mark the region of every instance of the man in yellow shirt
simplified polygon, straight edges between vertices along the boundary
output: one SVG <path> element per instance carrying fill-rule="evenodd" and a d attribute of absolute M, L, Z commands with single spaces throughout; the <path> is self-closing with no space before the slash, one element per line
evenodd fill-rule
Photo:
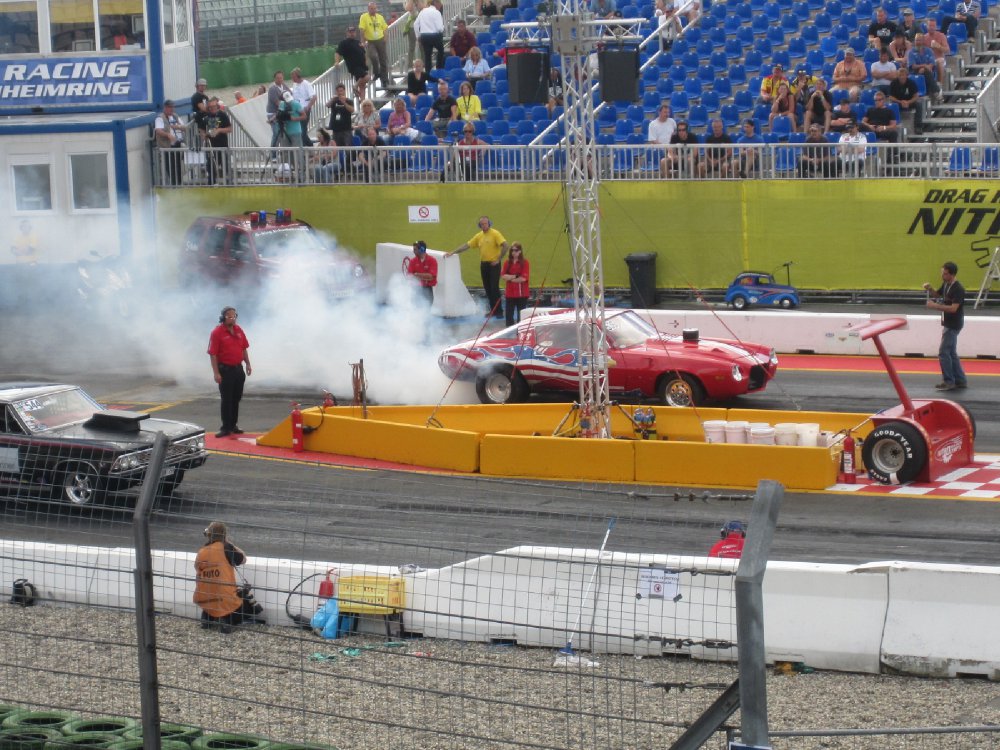
<path fill-rule="evenodd" d="M 39 240 L 30 223 L 26 218 L 20 222 L 19 229 L 19 234 L 15 236 L 11 246 L 11 251 L 15 258 L 15 262 L 19 264 L 32 265 L 36 265 L 38 261 L 39 247 Z"/>
<path fill-rule="evenodd" d="M 500 232 L 494 228 L 489 217 L 484 215 L 479 218 L 478 224 L 480 231 L 470 240 L 454 250 L 445 254 L 445 258 L 462 253 L 471 247 L 479 249 L 481 276 L 489 307 L 487 317 L 503 318 L 499 286 L 501 265 L 508 250 L 508 242 Z"/>
<path fill-rule="evenodd" d="M 379 79 L 384 89 L 390 84 L 388 59 L 385 36 L 387 24 L 384 18 L 377 10 L 377 4 L 369 1 L 366 13 L 362 14 L 358 25 L 362 33 L 362 43 L 366 48 L 372 80 Z"/>

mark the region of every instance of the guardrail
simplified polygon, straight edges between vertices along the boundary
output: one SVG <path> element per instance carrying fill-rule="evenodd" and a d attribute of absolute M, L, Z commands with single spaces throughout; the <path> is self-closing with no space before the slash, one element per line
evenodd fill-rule
<path fill-rule="evenodd" d="M 471 181 L 492 182 L 548 182 L 565 180 L 565 155 L 561 145 L 491 145 L 468 149 L 452 143 L 358 147 L 336 149 L 235 147 L 227 149 L 184 150 L 154 148 L 154 186 L 161 187 L 331 184 L 336 182 L 394 184 Z M 593 166 L 602 181 L 793 179 L 981 178 L 996 179 L 1000 174 L 1000 147 L 996 144 L 947 145 L 937 144 L 869 144 L 856 153 L 847 152 L 840 144 L 778 144 L 710 146 L 595 145 Z"/>

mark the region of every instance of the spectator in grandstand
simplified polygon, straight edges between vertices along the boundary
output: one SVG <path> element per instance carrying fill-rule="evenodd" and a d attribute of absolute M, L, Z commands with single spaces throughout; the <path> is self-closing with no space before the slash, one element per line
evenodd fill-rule
<path fill-rule="evenodd" d="M 335 95 L 327 103 L 327 107 L 331 110 L 328 127 L 336 144 L 342 147 L 348 147 L 352 145 L 352 126 L 354 111 L 353 101 L 346 96 L 346 87 L 345 83 L 338 83 L 335 89 Z"/>
<path fill-rule="evenodd" d="M 407 41 L 407 67 L 411 67 L 416 59 L 416 45 L 417 39 L 414 27 L 416 19 L 423 6 L 423 0 L 405 0 L 404 5 L 404 9 L 406 16 L 403 27 L 403 34 Z"/>
<path fill-rule="evenodd" d="M 846 99 L 842 99 L 832 110 L 828 132 L 842 133 L 847 131 L 848 127 L 851 123 L 856 121 L 856 117 L 850 102 Z"/>
<path fill-rule="evenodd" d="M 689 24 L 695 23 L 699 17 L 701 5 L 700 0 L 686 0 L 679 9 L 677 13 L 685 13 Z"/>
<path fill-rule="evenodd" d="M 897 30 L 889 47 L 892 60 L 900 67 L 907 65 L 907 61 L 909 53 L 913 47 L 912 43 L 901 30 Z"/>
<path fill-rule="evenodd" d="M 205 146 L 209 148 L 206 160 L 207 175 L 209 184 L 216 184 L 220 177 L 227 183 L 231 182 L 231 172 L 229 146 L 229 135 L 232 131 L 232 123 L 228 114 L 221 109 L 220 102 L 217 97 L 211 97 L 207 102 L 205 111 L 197 111 L 194 116 L 197 128 Z"/>
<path fill-rule="evenodd" d="M 302 76 L 301 68 L 296 67 L 291 72 L 291 76 L 293 83 L 291 88 L 294 98 L 300 103 L 304 117 L 303 124 L 303 145 L 310 148 L 313 144 L 308 132 L 309 128 L 308 125 L 312 109 L 315 104 L 317 97 L 314 88 L 311 83 Z"/>
<path fill-rule="evenodd" d="M 808 125 L 806 142 L 801 151 L 798 168 L 800 177 L 812 177 L 816 176 L 833 177 L 837 175 L 839 170 L 839 165 L 833 145 L 824 137 L 822 127 L 817 124 Z"/>
<path fill-rule="evenodd" d="M 681 31 L 681 23 L 676 13 L 676 7 L 675 0 L 656 0 L 654 14 L 657 20 L 660 37 L 661 51 L 668 51 L 673 44 L 673 40 Z"/>
<path fill-rule="evenodd" d="M 610 19 L 620 15 L 618 12 L 616 0 L 590 0 L 589 7 L 590 11 L 599 19 Z"/>
<path fill-rule="evenodd" d="M 291 92 L 284 80 L 283 71 L 279 70 L 274 72 L 272 85 L 267 89 L 267 99 L 266 112 L 267 120 L 271 125 L 272 130 L 271 149 L 275 148 L 282 136 L 282 123 L 277 120 L 277 114 L 285 92 Z"/>
<path fill-rule="evenodd" d="M 664 146 L 664 154 L 659 163 L 660 174 L 664 177 L 669 176 L 669 166 L 667 158 L 668 148 L 671 140 L 677 129 L 676 121 L 670 116 L 670 108 L 668 103 L 662 102 L 659 108 L 657 117 L 650 121 L 647 134 L 647 143 Z"/>
<path fill-rule="evenodd" d="M 456 144 L 456 150 L 459 173 L 466 181 L 476 181 L 478 177 L 478 171 L 485 152 L 484 147 L 488 145 L 477 136 L 474 125 L 467 122 L 463 127 L 463 136 Z"/>
<path fill-rule="evenodd" d="M 920 27 L 916 24 L 913 10 L 909 8 L 905 8 L 902 12 L 902 23 L 897 27 L 896 32 L 902 31 L 907 40 L 911 42 L 915 39 L 916 34 L 920 32 Z"/>
<path fill-rule="evenodd" d="M 505 311 L 505 320 L 507 327 L 520 322 L 522 312 L 526 307 L 529 297 L 530 264 L 524 256 L 522 246 L 519 242 L 511 243 L 509 254 L 501 270 L 501 280 L 505 281 L 504 305 Z"/>
<path fill-rule="evenodd" d="M 242 92 L 238 90 L 234 92 L 234 96 L 235 104 L 241 104 L 247 101 L 246 97 L 242 93 Z"/>
<path fill-rule="evenodd" d="M 397 145 L 397 138 L 403 136 L 410 139 L 410 143 L 419 143 L 423 134 L 413 127 L 410 113 L 406 106 L 407 100 L 405 96 L 399 96 L 394 100 L 392 112 L 387 120 L 387 131 L 390 144 Z"/>
<path fill-rule="evenodd" d="M 878 141 L 893 143 L 898 142 L 898 125 L 893 110 L 886 106 L 886 94 L 878 90 L 874 97 L 874 105 L 867 110 L 862 120 L 861 129 L 865 132 L 871 132 L 875 134 Z"/>
<path fill-rule="evenodd" d="M 444 67 L 445 54 L 443 41 L 444 33 L 444 23 L 442 14 L 433 3 L 428 2 L 427 6 L 421 9 L 414 24 L 414 30 L 421 45 L 424 63 L 428 70 Z M 434 55 L 436 51 L 436 62 Z"/>
<path fill-rule="evenodd" d="M 309 156 L 311 161 L 314 182 L 320 184 L 329 184 L 334 182 L 338 179 L 341 170 L 340 153 L 338 148 L 332 137 L 332 133 L 327 129 L 320 127 L 317 131 L 318 142 L 314 146 Z"/>
<path fill-rule="evenodd" d="M 730 177 L 734 170 L 734 151 L 728 147 L 733 141 L 725 131 L 724 122 L 720 119 L 714 119 L 711 124 L 709 133 L 704 140 L 705 144 L 716 147 L 705 149 L 705 158 L 700 167 L 700 176 L 721 177 Z"/>
<path fill-rule="evenodd" d="M 847 128 L 841 135 L 839 141 L 838 151 L 843 173 L 852 177 L 857 177 L 863 174 L 867 144 L 867 138 L 859 131 L 857 121 L 852 119 Z"/>
<path fill-rule="evenodd" d="M 261 96 L 267 94 L 267 88 L 263 83 L 257 87 L 252 96 L 253 97 Z"/>
<path fill-rule="evenodd" d="M 925 40 L 928 46 L 934 54 L 937 67 L 937 79 L 939 83 L 944 82 L 945 78 L 946 56 L 952 54 L 947 36 L 938 29 L 936 18 L 930 17 L 926 21 L 927 30 L 925 36 Z"/>
<path fill-rule="evenodd" d="M 180 185 L 182 180 L 182 150 L 185 145 L 186 128 L 175 112 L 173 100 L 165 100 L 163 106 L 163 111 L 156 119 L 154 123 L 154 137 L 157 147 L 164 150 L 161 163 L 164 169 L 163 184 L 168 185 Z"/>
<path fill-rule="evenodd" d="M 844 51 L 844 59 L 835 66 L 833 76 L 833 90 L 850 90 L 854 88 L 861 89 L 867 77 L 867 71 L 863 62 L 857 58 L 854 49 L 849 47 Z"/>
<path fill-rule="evenodd" d="M 692 178 L 701 169 L 697 137 L 691 132 L 686 121 L 677 122 L 677 129 L 670 141 L 672 146 L 680 146 L 684 148 L 672 148 L 667 151 L 668 174 L 663 176 L 668 176 L 676 171 L 681 178 Z"/>
<path fill-rule="evenodd" d="M 191 97 L 191 118 L 193 121 L 198 113 L 205 113 L 207 110 L 208 95 L 205 93 L 207 88 L 208 83 L 205 78 L 199 78 L 196 83 L 196 91 Z"/>
<path fill-rule="evenodd" d="M 889 101 L 894 102 L 899 106 L 901 114 L 914 113 L 914 129 L 918 135 L 922 134 L 923 126 L 923 108 L 920 102 L 919 90 L 916 84 L 909 76 L 907 68 L 903 67 L 890 87 L 887 95 Z"/>
<path fill-rule="evenodd" d="M 761 82 L 758 100 L 757 104 L 764 104 L 771 106 L 777 92 L 778 86 L 783 82 L 790 83 L 785 75 L 781 64 L 774 64 L 771 75 L 765 76 Z"/>
<path fill-rule="evenodd" d="M 756 147 L 764 144 L 764 140 L 756 131 L 756 125 L 754 120 L 748 118 L 743 121 L 743 132 L 737 140 L 738 145 L 750 147 L 739 149 L 738 168 L 740 177 L 757 176 L 760 163 L 761 149 Z"/>
<path fill-rule="evenodd" d="M 362 14 L 359 20 L 359 25 L 362 35 L 362 44 L 366 50 L 367 59 L 371 73 L 372 80 L 378 79 L 386 90 L 391 82 L 385 35 L 388 25 L 383 16 L 379 13 L 376 2 L 368 2 L 367 12 Z"/>
<path fill-rule="evenodd" d="M 360 166 L 365 182 L 370 183 L 380 182 L 384 171 L 387 153 L 384 149 L 385 143 L 376 128 L 369 127 L 361 144 L 362 148 L 358 152 L 356 158 L 356 164 Z"/>
<path fill-rule="evenodd" d="M 476 46 L 476 38 L 474 34 L 468 30 L 465 20 L 460 18 L 456 22 L 456 27 L 450 39 L 449 45 L 451 50 L 452 55 L 460 57 L 464 63 L 467 59 L 471 50 Z"/>
<path fill-rule="evenodd" d="M 441 79 L 438 83 L 438 96 L 434 101 L 425 119 L 431 122 L 438 137 L 443 137 L 447 133 L 448 123 L 458 119 L 458 108 L 456 99 L 451 95 L 448 83 Z"/>
<path fill-rule="evenodd" d="M 780 116 L 785 116 L 790 118 L 791 122 L 791 132 L 797 132 L 796 115 L 796 105 L 795 100 L 791 93 L 790 88 L 787 82 L 781 82 L 778 87 L 773 98 L 768 124 L 773 129 L 773 123 L 775 119 Z"/>
<path fill-rule="evenodd" d="M 957 4 L 954 16 L 943 16 L 941 30 L 946 35 L 951 24 L 956 23 L 962 23 L 966 26 L 968 39 L 972 40 L 975 38 L 975 34 L 981 12 L 981 7 L 980 0 L 965 0 Z"/>
<path fill-rule="evenodd" d="M 365 50 L 357 38 L 357 28 L 351 25 L 347 30 L 347 37 L 340 42 L 336 48 L 335 63 L 343 58 L 348 71 L 355 80 L 355 96 L 360 101 L 364 99 L 365 90 L 370 78 L 366 60 L 366 54 Z"/>
<path fill-rule="evenodd" d="M 799 65 L 796 69 L 796 77 L 790 81 L 790 89 L 795 101 L 797 114 L 803 113 L 816 86 L 817 78 L 810 75 L 807 67 L 803 65 Z"/>
<path fill-rule="evenodd" d="M 499 9 L 493 0 L 477 0 L 477 15 L 483 16 L 487 19 L 499 14 Z"/>
<path fill-rule="evenodd" d="M 937 80 L 937 63 L 933 53 L 927 46 L 925 34 L 918 34 L 915 40 L 914 47 L 910 52 L 907 61 L 910 74 L 914 76 L 920 75 L 924 77 L 927 92 L 936 99 L 940 98 L 940 87 Z"/>
<path fill-rule="evenodd" d="M 482 53 L 479 47 L 475 46 L 470 49 L 468 54 L 468 58 L 465 63 L 463 69 L 467 80 L 474 84 L 481 80 L 489 80 L 492 74 L 489 63 L 483 59 Z"/>
<path fill-rule="evenodd" d="M 897 66 L 891 59 L 891 55 L 887 46 L 880 49 L 880 57 L 878 61 L 872 63 L 870 67 L 870 73 L 873 86 L 884 93 L 887 92 L 891 84 L 897 78 Z"/>
<path fill-rule="evenodd" d="M 827 89 L 827 82 L 822 76 L 816 80 L 816 87 L 809 99 L 804 111 L 803 128 L 808 131 L 809 127 L 814 124 L 818 124 L 824 133 L 829 132 L 833 110 L 832 96 Z"/>
<path fill-rule="evenodd" d="M 379 114 L 375 109 L 374 104 L 371 99 L 366 99 L 361 102 L 360 112 L 357 114 L 354 134 L 363 140 L 366 138 L 368 129 L 373 128 L 377 131 L 381 128 L 381 119 Z"/>
<path fill-rule="evenodd" d="M 428 84 L 438 80 L 431 76 L 426 70 L 423 61 L 418 58 L 413 61 L 413 67 L 407 74 L 406 92 L 409 97 L 411 106 L 415 106 L 419 96 L 428 93 Z"/>
<path fill-rule="evenodd" d="M 872 48 L 882 48 L 887 47 L 892 40 L 897 28 L 896 24 L 888 19 L 886 8 L 880 7 L 876 11 L 876 19 L 868 26 L 868 37 L 869 43 Z"/>
<path fill-rule="evenodd" d="M 563 83 L 561 73 L 559 69 L 555 67 L 550 67 L 548 89 L 549 87 L 549 98 L 546 106 L 548 110 L 550 118 L 554 117 L 554 112 L 556 107 L 561 107 L 564 101 L 563 94 Z"/>
<path fill-rule="evenodd" d="M 478 120 L 482 118 L 482 110 L 480 98 L 475 93 L 472 84 L 468 81 L 464 81 L 460 84 L 459 91 L 459 95 L 456 101 L 457 111 L 459 119 L 467 121 Z"/>

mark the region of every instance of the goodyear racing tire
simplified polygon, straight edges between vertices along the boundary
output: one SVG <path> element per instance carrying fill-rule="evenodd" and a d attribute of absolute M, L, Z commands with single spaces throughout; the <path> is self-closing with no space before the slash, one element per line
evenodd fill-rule
<path fill-rule="evenodd" d="M 476 390 L 481 403 L 488 404 L 520 403 L 527 399 L 529 389 L 526 382 L 521 374 L 509 368 L 498 368 L 477 375 L 476 382 Z"/>
<path fill-rule="evenodd" d="M 748 299 L 743 295 L 737 295 L 733 297 L 731 304 L 737 310 L 742 310 L 746 308 L 748 304 Z"/>
<path fill-rule="evenodd" d="M 901 484 L 912 480 L 923 470 L 928 458 L 928 450 L 923 437 L 915 427 L 904 422 L 889 422 L 876 427 L 864 441 L 862 449 L 862 458 L 871 478 L 883 484 Z"/>
<path fill-rule="evenodd" d="M 57 499 L 65 503 L 76 506 L 90 506 L 99 505 L 104 499 L 104 490 L 102 481 L 97 471 L 91 466 L 85 463 L 70 463 L 61 465 L 55 472 L 55 482 L 54 493 Z"/>
<path fill-rule="evenodd" d="M 74 735 L 100 733 L 115 735 L 122 735 L 128 730 L 138 726 L 138 722 L 134 719 L 123 717 L 108 716 L 92 718 L 71 720 L 61 727 L 62 734 L 70 736 Z"/>
<path fill-rule="evenodd" d="M 191 743 L 192 750 L 269 750 L 273 743 L 263 738 L 250 735 L 217 733 L 199 737 Z"/>
<path fill-rule="evenodd" d="M 0 731 L 0 750 L 42 750 L 48 742 L 65 739 L 58 729 L 39 727 L 19 727 Z"/>
<path fill-rule="evenodd" d="M 197 738 L 202 735 L 202 730 L 197 727 L 172 723 L 160 722 L 160 736 L 163 741 L 179 741 L 189 745 Z M 122 738 L 129 740 L 138 740 L 141 748 L 142 734 L 142 728 L 140 724 L 123 732 Z M 125 748 L 115 750 L 131 750 Z M 164 745 L 164 750 L 168 749 Z"/>
<path fill-rule="evenodd" d="M 98 748 L 103 749 L 122 738 L 116 734 L 97 732 L 81 733 L 67 735 L 65 734 L 58 738 L 45 743 L 43 750 L 60 750 L 64 748 L 68 750 L 74 750 L 78 748 Z"/>
<path fill-rule="evenodd" d="M 61 727 L 70 721 L 79 718 L 77 714 L 64 711 L 43 711 L 21 710 L 14 712 L 4 719 L 2 725 L 2 730 L 18 729 L 51 729 L 61 733 Z"/>
<path fill-rule="evenodd" d="M 705 401 L 704 389 L 698 380 L 688 374 L 672 372 L 664 375 L 661 380 L 658 389 L 658 395 L 660 402 L 667 406 L 682 407 L 699 406 Z"/>

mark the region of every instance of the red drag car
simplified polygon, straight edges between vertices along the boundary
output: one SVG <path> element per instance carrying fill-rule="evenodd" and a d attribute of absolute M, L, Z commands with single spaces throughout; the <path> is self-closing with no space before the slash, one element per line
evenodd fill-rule
<path fill-rule="evenodd" d="M 609 354 L 609 390 L 612 396 L 654 397 L 667 406 L 699 405 L 708 399 L 726 399 L 761 390 L 775 374 L 778 362 L 774 350 L 763 345 L 728 340 L 699 338 L 696 331 L 686 331 L 682 337 L 661 333 L 633 310 L 607 312 L 605 322 Z M 475 381 L 478 395 L 483 403 L 522 402 L 533 392 L 578 392 L 578 353 L 575 311 L 566 310 L 540 314 L 484 338 L 460 343 L 441 352 L 439 366 L 448 377 Z"/>

